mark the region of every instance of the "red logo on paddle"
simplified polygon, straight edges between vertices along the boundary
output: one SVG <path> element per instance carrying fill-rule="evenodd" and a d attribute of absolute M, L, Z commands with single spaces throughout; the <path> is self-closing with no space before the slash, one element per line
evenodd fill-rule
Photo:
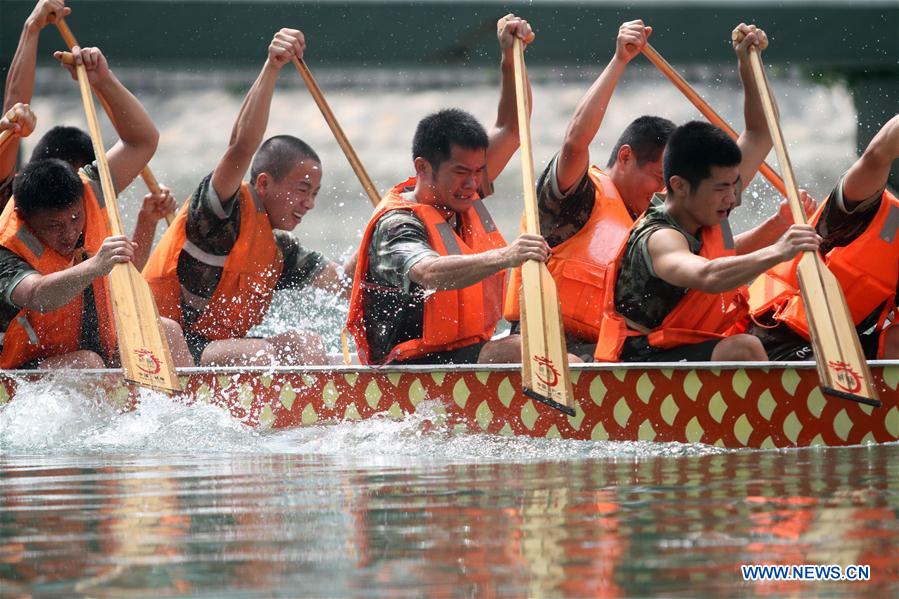
<path fill-rule="evenodd" d="M 838 385 L 850 393 L 855 393 L 861 390 L 862 385 L 861 380 L 861 376 L 852 369 L 850 364 L 840 361 L 831 361 L 828 365 L 836 371 L 835 379 Z"/>
<path fill-rule="evenodd" d="M 161 363 L 152 351 L 146 348 L 142 348 L 140 349 L 135 349 L 134 353 L 140 361 L 137 364 L 137 368 L 144 373 L 152 375 L 160 373 L 161 367 Z"/>
<path fill-rule="evenodd" d="M 534 361 L 538 364 L 538 368 L 535 373 L 538 380 L 550 387 L 556 387 L 559 382 L 559 372 L 548 357 L 542 356 L 534 356 Z"/>

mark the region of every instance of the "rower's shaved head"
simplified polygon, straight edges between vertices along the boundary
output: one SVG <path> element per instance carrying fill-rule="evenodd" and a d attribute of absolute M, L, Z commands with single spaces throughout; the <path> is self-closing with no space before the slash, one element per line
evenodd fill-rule
<path fill-rule="evenodd" d="M 51 129 L 39 140 L 30 157 L 31 162 L 51 158 L 60 159 L 68 163 L 76 170 L 95 161 L 95 156 L 91 138 L 86 132 L 76 127 L 66 126 L 56 126 Z"/>
<path fill-rule="evenodd" d="M 251 184 L 255 183 L 259 173 L 266 173 L 273 178 L 276 182 L 280 182 L 289 173 L 303 160 L 310 159 L 320 164 L 321 162 L 316 152 L 305 142 L 293 136 L 285 135 L 278 135 L 270 138 L 262 143 L 255 155 L 251 167 Z"/>
<path fill-rule="evenodd" d="M 26 218 L 41 210 L 58 210 L 70 207 L 82 198 L 84 191 L 83 183 L 79 177 L 72 169 L 70 165 L 62 160 L 53 158 L 29 162 L 16 176 L 13 183 L 13 194 L 16 209 Z"/>
<path fill-rule="evenodd" d="M 425 158 L 435 171 L 439 169 L 441 163 L 448 159 L 453 145 L 466 150 L 477 150 L 486 149 L 489 144 L 489 139 L 485 130 L 475 117 L 461 109 L 445 109 L 426 117 L 419 122 L 413 139 L 412 158 Z"/>
<path fill-rule="evenodd" d="M 642 166 L 647 163 L 658 161 L 661 156 L 670 136 L 676 127 L 672 121 L 661 117 L 653 116 L 641 116 L 630 123 L 620 136 L 611 153 L 607 167 L 611 167 L 615 164 L 622 146 L 626 145 L 630 147 L 637 161 L 637 166 Z"/>

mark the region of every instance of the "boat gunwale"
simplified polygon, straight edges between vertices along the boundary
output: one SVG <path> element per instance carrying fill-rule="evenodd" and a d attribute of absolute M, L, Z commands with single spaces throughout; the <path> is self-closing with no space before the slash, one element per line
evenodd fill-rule
<path fill-rule="evenodd" d="M 420 374 L 442 372 L 504 372 L 520 370 L 521 364 L 501 364 L 423 365 L 394 365 L 376 366 L 331 364 L 323 365 L 219 367 L 185 367 L 176 369 L 179 375 L 213 374 L 251 374 L 270 375 L 300 373 L 333 373 L 337 374 L 359 372 Z M 590 363 L 570 364 L 571 370 L 577 372 L 585 371 L 594 372 L 621 370 L 687 370 L 700 371 L 745 370 L 807 370 L 816 368 L 815 361 L 772 362 L 744 362 L 722 361 L 718 362 L 668 362 Z M 0 370 L 0 376 L 17 378 L 61 374 L 111 375 L 121 374 L 123 370 L 115 368 L 99 369 L 62 369 Z M 899 367 L 899 360 L 869 360 L 869 367 Z"/>

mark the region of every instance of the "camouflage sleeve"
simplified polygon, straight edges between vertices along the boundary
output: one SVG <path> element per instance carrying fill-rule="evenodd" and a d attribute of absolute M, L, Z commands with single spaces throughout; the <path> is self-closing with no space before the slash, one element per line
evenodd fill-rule
<path fill-rule="evenodd" d="M 211 173 L 204 178 L 188 200 L 189 204 L 186 227 L 187 239 L 201 250 L 216 255 L 224 255 L 230 252 L 239 235 L 240 219 L 240 210 L 235 208 L 239 205 L 238 197 L 239 190 L 232 196 L 224 200 L 220 199 L 211 183 Z"/>
<path fill-rule="evenodd" d="M 883 191 L 882 190 L 856 204 L 851 209 L 847 207 L 845 198 L 843 196 L 843 186 L 844 174 L 826 200 L 825 208 L 816 228 L 819 234 L 825 238 L 825 243 L 830 246 L 845 245 L 845 239 L 843 243 L 838 238 L 857 235 L 864 229 L 879 209 Z"/>
<path fill-rule="evenodd" d="M 540 221 L 540 230 L 550 247 L 555 247 L 570 238 L 580 230 L 589 219 L 594 205 L 595 189 L 593 181 L 586 170 L 579 181 L 570 190 L 559 190 L 556 174 L 558 153 L 546 167 L 537 182 L 538 205 Z"/>
<path fill-rule="evenodd" d="M 409 279 L 408 274 L 412 267 L 423 258 L 440 256 L 430 245 L 424 224 L 411 212 L 398 210 L 388 213 L 381 217 L 375 228 L 369 250 L 369 263 L 368 276 L 374 282 L 401 289 L 408 293 L 413 284 Z"/>
<path fill-rule="evenodd" d="M 2 308 L 14 308 L 17 312 L 19 308 L 12 302 L 11 293 L 15 288 L 26 276 L 37 272 L 28 263 L 15 253 L 5 248 L 0 248 L 0 293 L 2 293 L 3 303 Z"/>
<path fill-rule="evenodd" d="M 321 253 L 305 249 L 293 235 L 285 231 L 275 230 L 275 239 L 282 252 L 284 264 L 282 272 L 275 289 L 298 289 L 306 287 L 320 274 L 327 264 L 327 260 Z"/>

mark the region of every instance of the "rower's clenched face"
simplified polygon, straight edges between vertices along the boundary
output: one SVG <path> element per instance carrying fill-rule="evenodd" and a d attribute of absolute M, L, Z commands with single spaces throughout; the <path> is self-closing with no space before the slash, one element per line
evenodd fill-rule
<path fill-rule="evenodd" d="M 635 157 L 626 163 L 619 162 L 623 176 L 623 189 L 619 189 L 622 197 L 633 211 L 638 214 L 643 212 L 648 208 L 654 194 L 665 190 L 662 161 L 661 155 L 657 160 L 640 165 Z"/>
<path fill-rule="evenodd" d="M 316 197 L 321 188 L 322 168 L 319 162 L 308 158 L 301 161 L 280 181 L 276 181 L 267 173 L 260 173 L 256 180 L 256 190 L 267 212 L 272 228 L 290 231 L 298 225 L 307 212 L 314 208 Z"/>
<path fill-rule="evenodd" d="M 65 257 L 70 257 L 76 248 L 84 230 L 85 222 L 85 213 L 83 199 L 79 199 L 71 206 L 59 209 L 38 209 L 24 219 L 29 227 L 43 244 Z"/>
<path fill-rule="evenodd" d="M 739 204 L 739 196 L 742 184 L 738 166 L 728 167 L 712 166 L 711 171 L 711 176 L 702 180 L 696 189 L 691 191 L 685 199 L 684 206 L 694 220 L 702 226 L 714 226 L 729 215 L 730 211 Z"/>
<path fill-rule="evenodd" d="M 483 179 L 486 174 L 486 149 L 466 149 L 455 145 L 451 145 L 449 157 L 441 163 L 436 171 L 424 160 L 424 171 L 418 173 L 429 189 L 433 197 L 435 206 L 447 208 L 455 212 L 460 213 L 467 211 L 475 200 Z"/>

